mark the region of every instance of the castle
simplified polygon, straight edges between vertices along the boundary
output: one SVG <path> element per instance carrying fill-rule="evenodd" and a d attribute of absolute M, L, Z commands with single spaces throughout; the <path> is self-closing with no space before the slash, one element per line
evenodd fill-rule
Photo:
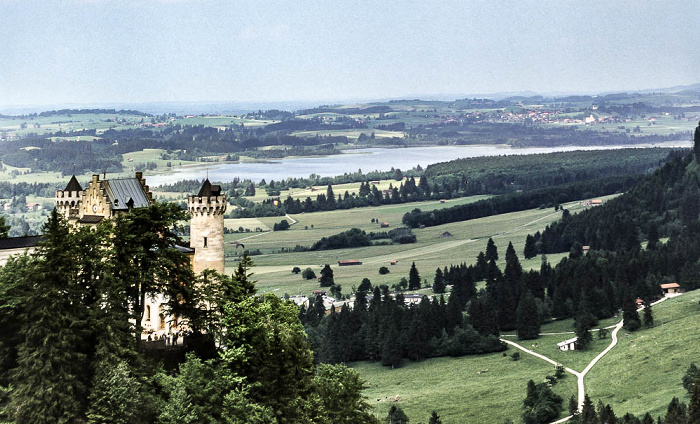
<path fill-rule="evenodd" d="M 73 175 L 64 190 L 57 190 L 55 197 L 55 205 L 58 212 L 74 225 L 81 226 L 89 226 L 96 225 L 104 219 L 114 218 L 136 208 L 147 207 L 154 203 L 154 198 L 140 171 L 132 178 L 107 179 L 95 174 L 84 190 Z M 208 268 L 224 274 L 224 214 L 226 210 L 226 195 L 221 193 L 220 185 L 213 185 L 206 179 L 197 195 L 189 195 L 187 204 L 190 217 L 190 246 L 176 246 L 189 257 L 193 271 L 197 274 Z M 173 330 L 174 322 L 164 314 L 162 305 L 166 302 L 162 295 L 146 301 L 142 326 L 146 331 L 157 335 L 168 334 Z"/>

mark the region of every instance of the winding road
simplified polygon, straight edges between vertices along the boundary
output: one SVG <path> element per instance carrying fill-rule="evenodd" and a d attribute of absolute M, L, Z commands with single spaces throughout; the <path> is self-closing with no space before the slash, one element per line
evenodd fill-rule
<path fill-rule="evenodd" d="M 588 372 L 611 350 L 616 346 L 618 341 L 617 334 L 623 325 L 623 320 L 620 320 L 615 326 L 605 328 L 614 328 L 611 334 L 611 343 L 585 367 L 583 371 L 579 372 L 567 367 L 564 370 L 577 377 L 578 385 L 578 411 L 581 413 L 585 397 L 585 390 L 584 379 Z M 507 344 L 519 349 L 524 352 L 539 358 L 555 365 L 560 365 L 557 362 L 545 356 L 528 349 L 515 342 L 501 338 L 500 340 Z M 652 306 L 662 302 L 670 298 L 681 294 L 668 296 L 668 295 L 657 301 L 652 303 Z M 566 422 L 574 416 L 568 416 L 550 424 L 556 424 Z M 552 334 L 567 334 L 565 333 L 541 333 L 541 335 Z M 639 312 L 645 308 L 643 306 L 638 309 Z"/>

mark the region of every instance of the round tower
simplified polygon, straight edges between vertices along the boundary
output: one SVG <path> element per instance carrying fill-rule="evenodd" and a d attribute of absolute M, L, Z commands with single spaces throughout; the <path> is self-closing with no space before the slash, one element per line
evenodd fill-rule
<path fill-rule="evenodd" d="M 207 178 L 197 195 L 188 195 L 188 209 L 191 217 L 190 224 L 190 247 L 195 250 L 193 260 L 193 271 L 197 274 L 206 269 L 211 269 L 223 274 L 224 270 L 224 214 L 226 210 L 226 196 L 221 193 L 220 185 L 212 185 Z"/>
<path fill-rule="evenodd" d="M 64 190 L 57 190 L 55 197 L 55 204 L 57 211 L 67 219 L 77 219 L 79 215 L 79 209 L 81 205 L 83 194 L 83 190 L 74 174 Z"/>

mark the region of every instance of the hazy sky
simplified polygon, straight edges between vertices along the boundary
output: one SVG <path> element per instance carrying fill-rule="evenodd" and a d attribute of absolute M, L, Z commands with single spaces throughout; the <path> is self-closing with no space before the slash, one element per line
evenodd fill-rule
<path fill-rule="evenodd" d="M 257 101 L 357 99 L 414 96 L 429 94 L 463 94 L 522 91 L 553 92 L 598 92 L 666 87 L 700 82 L 700 1 L 608 1 L 541 1 L 471 1 L 355 1 L 123 0 L 0 0 L 0 106 L 49 104 L 172 101 Z"/>

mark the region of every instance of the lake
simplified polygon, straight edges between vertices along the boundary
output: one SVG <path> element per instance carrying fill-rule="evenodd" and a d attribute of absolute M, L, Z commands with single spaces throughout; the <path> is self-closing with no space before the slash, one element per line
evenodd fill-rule
<path fill-rule="evenodd" d="M 513 149 L 506 145 L 433 146 L 427 147 L 387 148 L 372 148 L 343 151 L 343 154 L 318 157 L 292 157 L 260 162 L 246 162 L 222 164 L 203 164 L 199 166 L 179 168 L 168 174 L 147 175 L 149 185 L 153 187 L 165 184 L 169 184 L 182 180 L 201 180 L 208 175 L 210 180 L 220 182 L 227 182 L 237 178 L 242 180 L 249 179 L 258 183 L 261 179 L 279 181 L 288 178 L 307 178 L 312 174 L 323 176 L 333 176 L 356 172 L 361 169 L 365 173 L 373 171 L 388 171 L 394 168 L 409 170 L 419 165 L 424 168 L 431 164 L 462 158 L 504 155 L 518 155 L 581 150 L 604 150 L 625 148 L 666 147 L 676 147 L 691 148 L 692 142 L 676 141 L 651 145 L 592 146 L 565 146 L 546 148 L 527 148 Z"/>

